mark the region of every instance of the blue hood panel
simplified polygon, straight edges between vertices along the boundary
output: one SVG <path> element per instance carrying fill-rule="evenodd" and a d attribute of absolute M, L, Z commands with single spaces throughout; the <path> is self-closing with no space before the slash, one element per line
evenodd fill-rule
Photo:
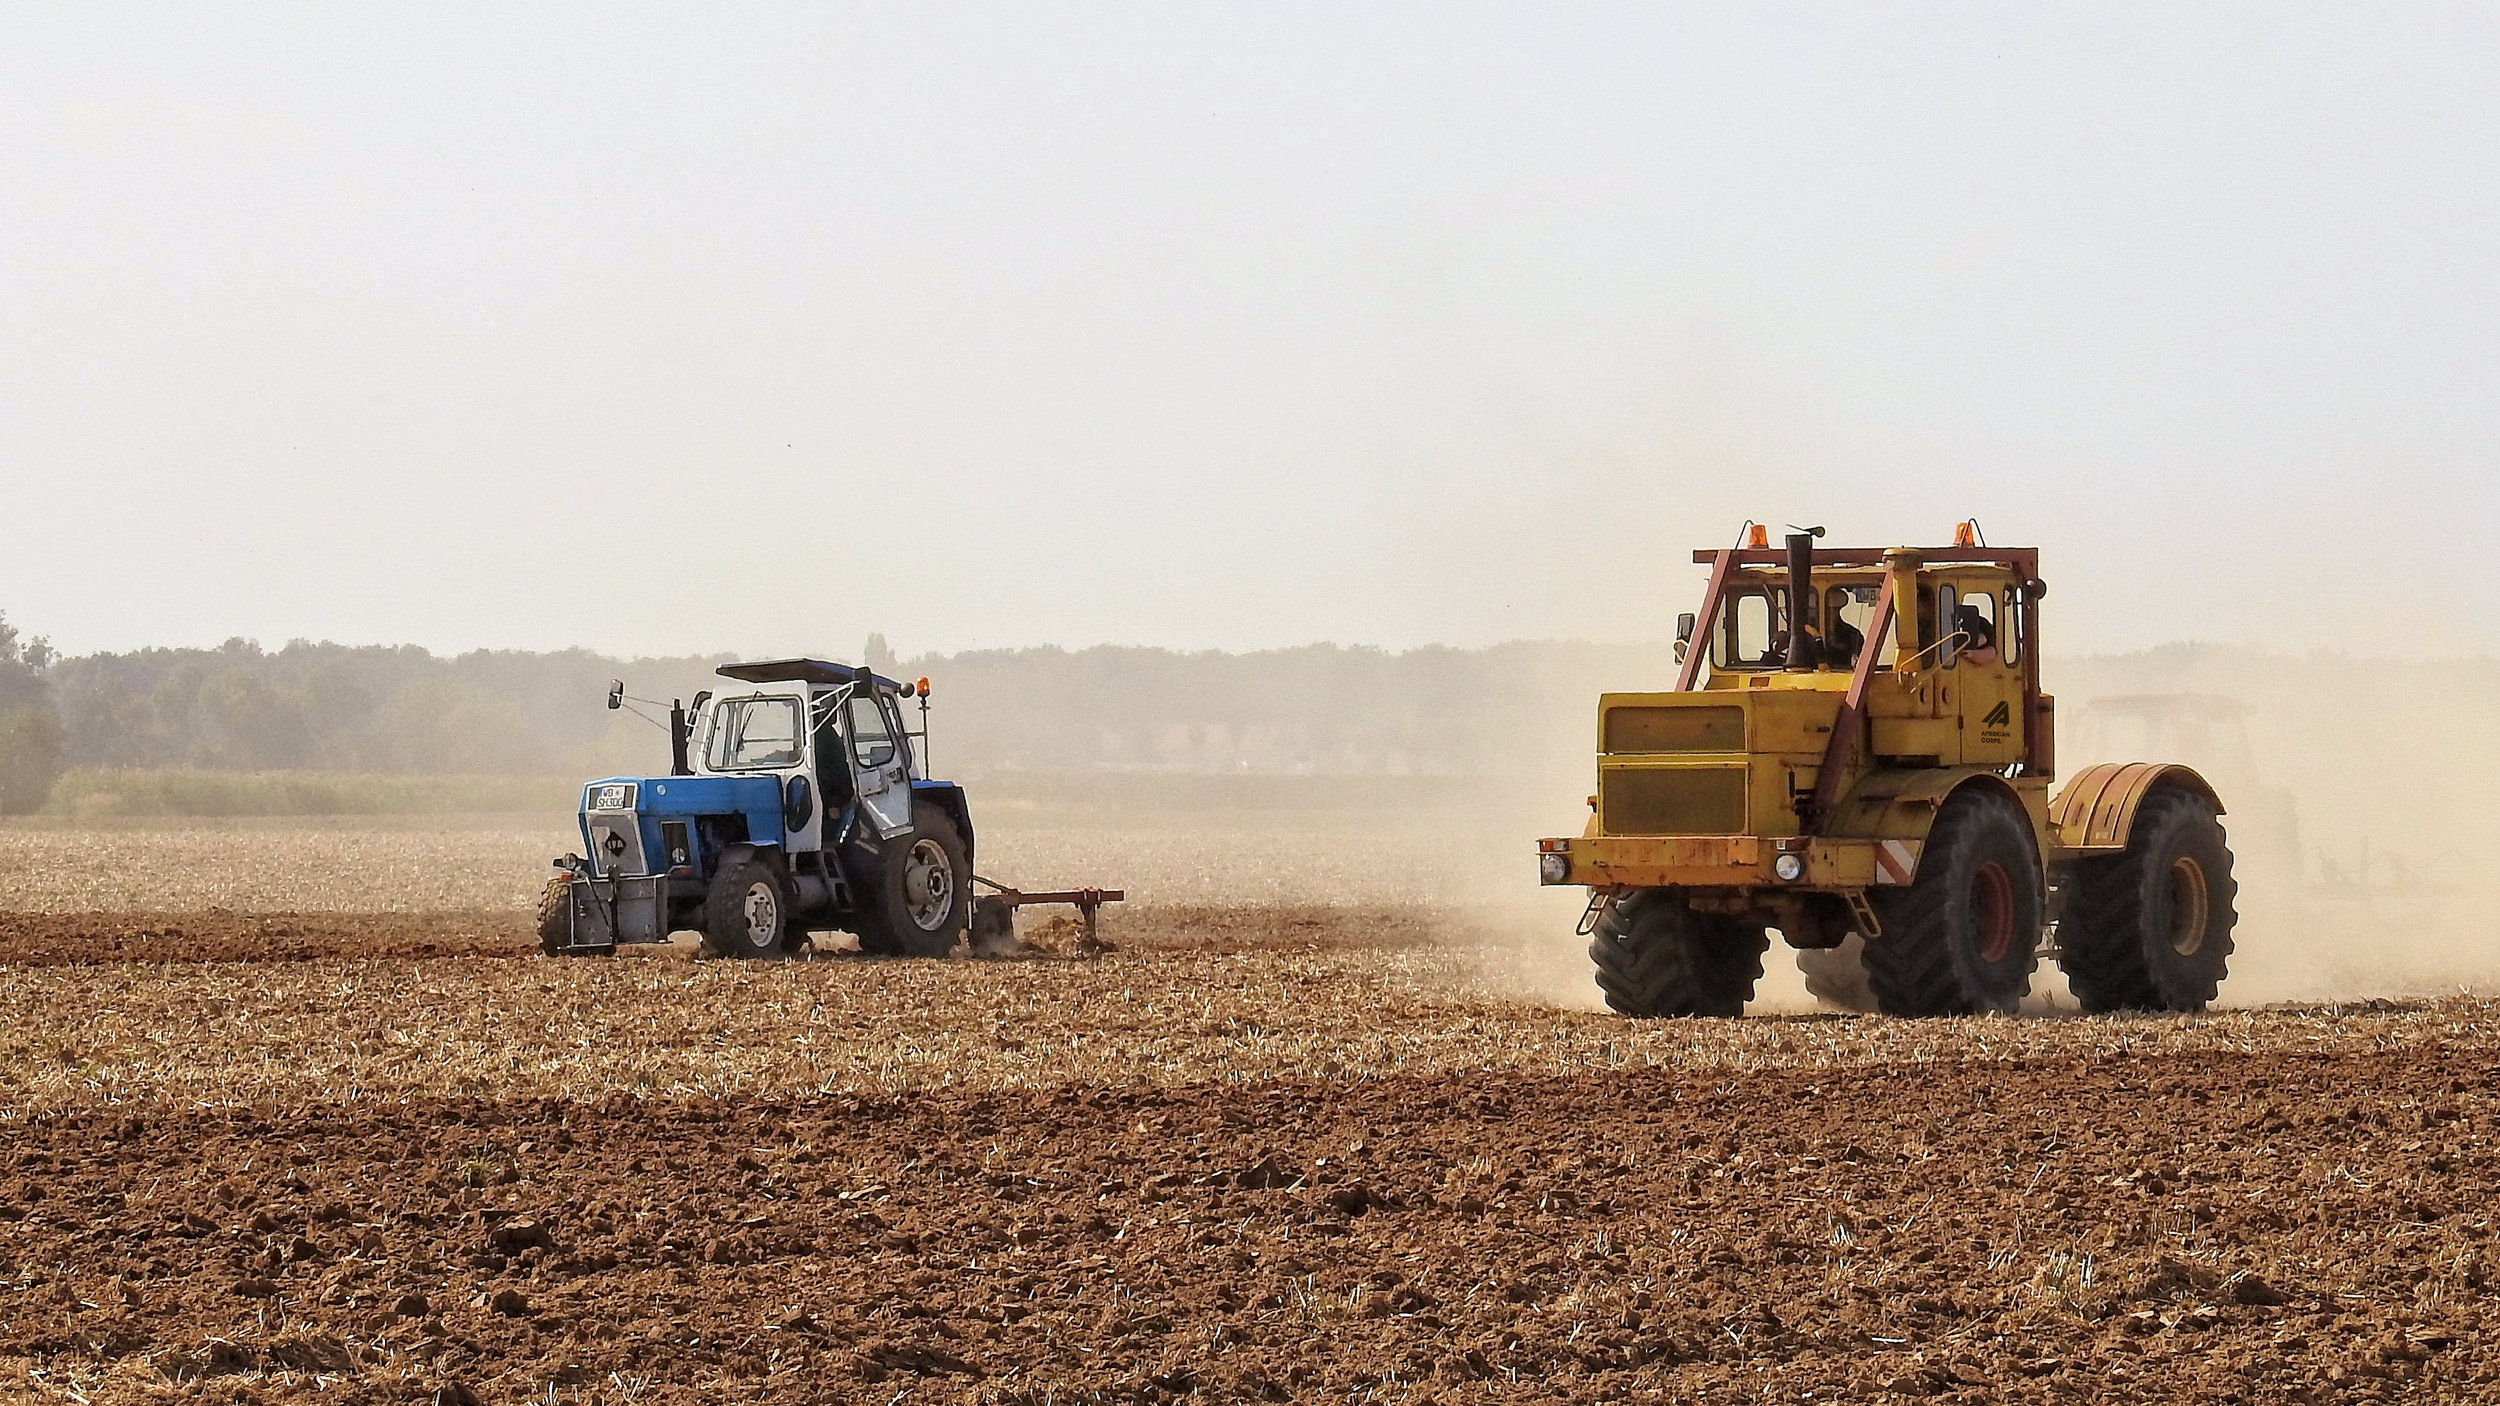
<path fill-rule="evenodd" d="M 635 810 L 645 855 L 654 867 L 665 868 L 661 821 L 732 815 L 745 816 L 748 841 L 759 845 L 784 845 L 782 784 L 776 775 L 728 776 L 609 777 L 590 782 L 584 788 L 579 822 L 586 847 L 592 845 L 587 804 L 600 786 L 624 783 L 636 787 Z M 699 842 L 689 864 L 695 877 L 708 877 L 715 856 L 702 853 Z"/>
<path fill-rule="evenodd" d="M 637 786 L 636 809 L 643 813 L 676 816 L 715 815 L 768 810 L 777 815 L 781 808 L 781 792 L 778 777 L 761 775 L 732 777 L 704 776 L 616 777 L 587 783 L 585 799 L 600 785 L 626 782 Z"/>

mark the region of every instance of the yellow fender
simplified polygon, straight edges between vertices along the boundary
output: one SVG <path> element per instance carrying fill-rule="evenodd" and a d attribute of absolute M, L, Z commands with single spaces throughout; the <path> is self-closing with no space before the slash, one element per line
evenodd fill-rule
<path fill-rule="evenodd" d="M 2121 852 L 2128 842 L 2141 801 L 2156 790 L 2176 787 L 2205 797 L 2220 814 L 2225 808 L 2210 784 L 2192 768 L 2176 763 L 2100 763 L 2084 770 L 2071 779 L 2050 803 L 2049 820 L 2056 845 L 2069 853 L 2100 854 Z"/>
<path fill-rule="evenodd" d="M 1911 842 L 1914 850 L 1922 846 L 1942 805 L 1953 794 L 1969 785 L 1997 789 L 2031 819 L 2036 845 L 2046 837 L 2041 834 L 2042 817 L 2015 787 L 1994 770 L 1979 765 L 1905 770 L 1883 770 L 1869 774 L 1843 800 L 1819 833 L 1830 838 L 1876 839 Z"/>

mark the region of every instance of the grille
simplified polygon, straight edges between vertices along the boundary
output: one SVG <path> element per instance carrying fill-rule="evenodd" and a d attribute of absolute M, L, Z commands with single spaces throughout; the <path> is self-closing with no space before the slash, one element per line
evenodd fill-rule
<path fill-rule="evenodd" d="M 1605 833 L 1623 835 L 1666 835 L 1745 834 L 1747 771 L 1740 767 L 1713 768 L 1612 768 L 1600 773 L 1601 819 Z"/>
<path fill-rule="evenodd" d="M 1609 709 L 1604 718 L 1603 752 L 1613 754 L 1700 752 L 1735 752 L 1744 750 L 1744 709 L 1736 706 L 1713 705 L 1709 706 L 1631 706 Z"/>
<path fill-rule="evenodd" d="M 602 877 L 632 876 L 650 873 L 646 863 L 638 816 L 629 813 L 620 815 L 593 815 L 587 825 L 593 865 Z"/>

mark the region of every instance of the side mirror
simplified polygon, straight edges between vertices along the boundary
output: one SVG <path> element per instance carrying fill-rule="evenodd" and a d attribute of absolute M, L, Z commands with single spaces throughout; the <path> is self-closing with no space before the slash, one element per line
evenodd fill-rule
<path fill-rule="evenodd" d="M 1696 615 L 1690 611 L 1678 614 L 1676 625 L 1676 641 L 1680 644 L 1688 643 L 1695 631 L 1697 622 Z"/>
<path fill-rule="evenodd" d="M 1682 664 L 1685 660 L 1689 650 L 1688 641 L 1679 638 L 1673 645 L 1673 657 L 1676 663 Z"/>
<path fill-rule="evenodd" d="M 610 710 L 621 710 L 624 694 L 624 686 L 620 680 L 612 680 L 607 696 L 606 707 Z"/>

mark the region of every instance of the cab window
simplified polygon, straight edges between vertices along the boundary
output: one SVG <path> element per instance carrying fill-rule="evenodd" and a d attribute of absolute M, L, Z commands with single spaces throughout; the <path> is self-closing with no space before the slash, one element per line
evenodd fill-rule
<path fill-rule="evenodd" d="M 881 768 L 894 762 L 898 749 L 896 739 L 887 722 L 887 716 L 875 700 L 863 694 L 854 694 L 849 703 L 849 723 L 854 764 L 861 769 Z"/>
<path fill-rule="evenodd" d="M 1729 592 L 1721 609 L 1717 628 L 1712 633 L 1711 665 L 1717 669 L 1754 670 L 1779 667 L 1785 662 L 1775 647 L 1785 641 L 1779 599 L 1766 590 L 1750 589 Z"/>
<path fill-rule="evenodd" d="M 1844 670 L 1854 668 L 1863 649 L 1870 643 L 1877 649 L 1876 662 L 1879 668 L 1890 669 L 1895 655 L 1896 632 L 1888 628 L 1880 639 L 1869 640 L 1874 624 L 1874 609 L 1881 587 L 1874 583 L 1833 584 L 1823 592 L 1822 620 L 1827 621 L 1825 639 L 1829 647 L 1825 661 L 1828 667 Z"/>
<path fill-rule="evenodd" d="M 2014 643 L 2005 627 L 2013 615 L 1984 584 L 1970 583 L 1967 589 L 1948 583 L 1936 587 L 1937 624 L 1946 645 L 1939 651 L 1944 666 L 1953 668 L 1963 656 L 1978 652 L 1974 663 L 2011 664 L 2014 660 Z"/>
<path fill-rule="evenodd" d="M 911 745 L 912 735 L 899 701 L 891 696 L 881 696 L 885 716 L 896 746 L 904 752 L 907 769 L 915 779 L 927 780 L 922 762 Z"/>
<path fill-rule="evenodd" d="M 757 697 L 716 703 L 706 756 L 707 764 L 714 771 L 757 770 L 797 765 L 801 756 L 799 704 L 793 698 Z"/>

